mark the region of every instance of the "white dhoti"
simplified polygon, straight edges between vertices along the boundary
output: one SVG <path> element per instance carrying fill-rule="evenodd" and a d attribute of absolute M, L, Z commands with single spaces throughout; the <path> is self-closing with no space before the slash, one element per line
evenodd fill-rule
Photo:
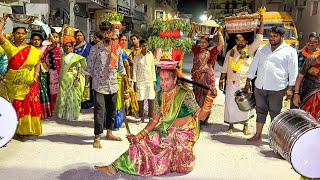
<path fill-rule="evenodd" d="M 146 84 L 138 85 L 138 89 L 136 93 L 137 100 L 140 101 L 147 99 L 151 99 L 151 100 L 155 98 L 155 94 L 154 85 L 153 83 L 151 84 Z"/>
<path fill-rule="evenodd" d="M 242 87 L 234 85 L 227 85 L 226 87 L 225 96 L 225 100 L 224 119 L 225 123 L 232 124 L 242 123 L 246 123 L 249 119 L 253 117 L 253 115 L 252 110 L 248 111 L 241 111 L 238 107 L 235 101 L 235 97 L 234 95 L 236 91 L 242 88 Z"/>

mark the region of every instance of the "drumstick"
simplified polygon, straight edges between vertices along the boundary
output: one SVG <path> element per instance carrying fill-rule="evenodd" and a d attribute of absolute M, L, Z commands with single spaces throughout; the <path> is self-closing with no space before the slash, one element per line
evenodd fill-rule
<path fill-rule="evenodd" d="M 126 117 L 126 108 L 124 106 L 124 82 L 123 78 L 125 77 L 122 77 L 122 81 L 121 90 L 122 94 L 121 97 L 121 102 L 123 111 L 121 112 L 123 112 L 123 116 L 125 125 L 127 131 L 127 135 L 130 135 L 131 134 L 127 118 Z"/>
<path fill-rule="evenodd" d="M 184 78 L 178 77 L 179 80 L 186 82 L 199 87 L 207 90 L 211 90 L 210 89 L 208 86 L 195 82 Z"/>

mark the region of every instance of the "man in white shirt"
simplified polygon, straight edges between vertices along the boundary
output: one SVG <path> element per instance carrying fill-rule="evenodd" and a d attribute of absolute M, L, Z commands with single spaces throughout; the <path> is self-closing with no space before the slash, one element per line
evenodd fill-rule
<path fill-rule="evenodd" d="M 250 81 L 255 77 L 257 71 L 257 78 L 255 81 L 254 93 L 256 101 L 256 111 L 257 115 L 256 134 L 247 141 L 261 141 L 262 130 L 269 112 L 271 120 L 279 114 L 282 108 L 283 98 L 284 92 L 287 99 L 291 99 L 293 93 L 292 89 L 295 84 L 295 80 L 298 73 L 298 59 L 296 51 L 289 45 L 284 43 L 283 38 L 285 33 L 284 29 L 277 27 L 272 27 L 269 34 L 269 43 L 259 50 L 258 50 L 250 67 L 247 73 L 247 78 L 245 88 L 247 92 L 251 89 Z"/>
<path fill-rule="evenodd" d="M 135 91 L 139 106 L 139 118 L 141 118 L 139 124 L 144 122 L 144 99 L 148 100 L 148 117 L 150 118 L 152 117 L 153 109 L 153 101 L 155 97 L 156 83 L 156 74 L 154 62 L 154 58 L 153 54 L 149 51 L 148 52 L 147 44 L 145 40 L 140 40 L 139 45 L 140 43 L 141 54 L 139 54 L 134 57 L 133 68 L 133 79 Z"/>

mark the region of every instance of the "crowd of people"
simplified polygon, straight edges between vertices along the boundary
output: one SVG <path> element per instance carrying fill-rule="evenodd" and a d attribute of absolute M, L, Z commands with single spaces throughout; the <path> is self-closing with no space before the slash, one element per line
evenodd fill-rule
<path fill-rule="evenodd" d="M 94 133 L 93 148 L 103 148 L 100 142 L 101 136 L 106 128 L 106 140 L 123 141 L 120 137 L 113 134 L 114 129 L 121 125 L 126 114 L 122 96 L 126 89 L 133 88 L 138 102 L 138 121 L 140 125 L 146 121 L 144 110 L 145 101 L 148 101 L 148 123 L 137 135 L 130 134 L 126 137 L 131 144 L 129 149 L 108 166 L 95 166 L 100 170 L 113 176 L 119 171 L 134 175 L 161 175 L 171 172 L 183 173 L 193 171 L 195 159 L 193 147 L 199 136 L 201 122 L 206 125 L 217 92 L 215 85 L 214 67 L 217 56 L 225 44 L 221 28 L 217 29 L 218 42 L 217 46 L 210 46 L 209 36 L 202 36 L 199 41 L 199 45 L 194 44 L 192 50 L 194 57 L 191 75 L 194 82 L 207 86 L 209 90 L 196 86 L 192 90 L 178 80 L 181 75 L 175 66 L 155 66 L 154 54 L 148 49 L 148 43 L 137 35 L 130 35 L 131 48 L 127 48 L 127 36 L 123 34 L 114 34 L 114 26 L 109 22 L 102 22 L 99 27 L 100 31 L 94 34 L 92 43 L 87 43 L 84 32 L 76 31 L 73 37 L 52 31 L 48 39 L 38 32 L 32 32 L 30 43 L 26 44 L 27 29 L 19 24 L 14 27 L 11 39 L 0 33 L 0 44 L 3 49 L 0 61 L 0 96 L 11 102 L 18 115 L 18 126 L 15 133 L 21 137 L 29 135 L 37 136 L 42 134 L 41 121 L 49 118 L 54 114 L 59 118 L 67 120 L 75 120 L 79 118 L 81 108 L 87 109 L 93 107 L 94 121 Z M 316 119 L 320 121 L 320 33 L 311 33 L 305 47 L 298 52 L 283 41 L 285 31 L 279 27 L 272 27 L 269 34 L 269 43 L 259 49 L 263 34 L 263 18 L 261 14 L 259 30 L 251 45 L 240 33 L 236 37 L 236 45 L 227 52 L 221 72 L 218 88 L 225 93 L 224 121 L 229 125 L 227 133 L 233 133 L 235 124 L 240 123 L 244 125 L 243 131 L 244 135 L 250 135 L 247 122 L 254 116 L 252 111 L 240 111 L 234 100 L 234 93 L 242 88 L 247 92 L 253 91 L 256 102 L 256 132 L 248 141 L 252 142 L 261 141 L 262 130 L 269 113 L 272 121 L 282 110 L 283 96 L 292 101 L 292 108 L 300 108 L 308 112 Z M 6 24 L 7 14 L 0 21 L 0 32 Z M 190 38 L 196 28 L 194 24 L 189 33 Z M 65 31 L 65 25 L 61 32 Z"/>

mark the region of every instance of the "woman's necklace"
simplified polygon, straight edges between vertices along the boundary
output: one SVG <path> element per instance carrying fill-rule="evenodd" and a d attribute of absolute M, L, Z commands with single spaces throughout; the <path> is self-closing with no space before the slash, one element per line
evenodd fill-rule
<path fill-rule="evenodd" d="M 163 118 L 165 119 L 169 118 L 172 114 L 173 111 L 174 97 L 176 93 L 176 89 L 178 88 L 174 87 L 170 92 L 162 92 L 161 101 L 162 99 L 161 104 L 161 110 Z"/>

